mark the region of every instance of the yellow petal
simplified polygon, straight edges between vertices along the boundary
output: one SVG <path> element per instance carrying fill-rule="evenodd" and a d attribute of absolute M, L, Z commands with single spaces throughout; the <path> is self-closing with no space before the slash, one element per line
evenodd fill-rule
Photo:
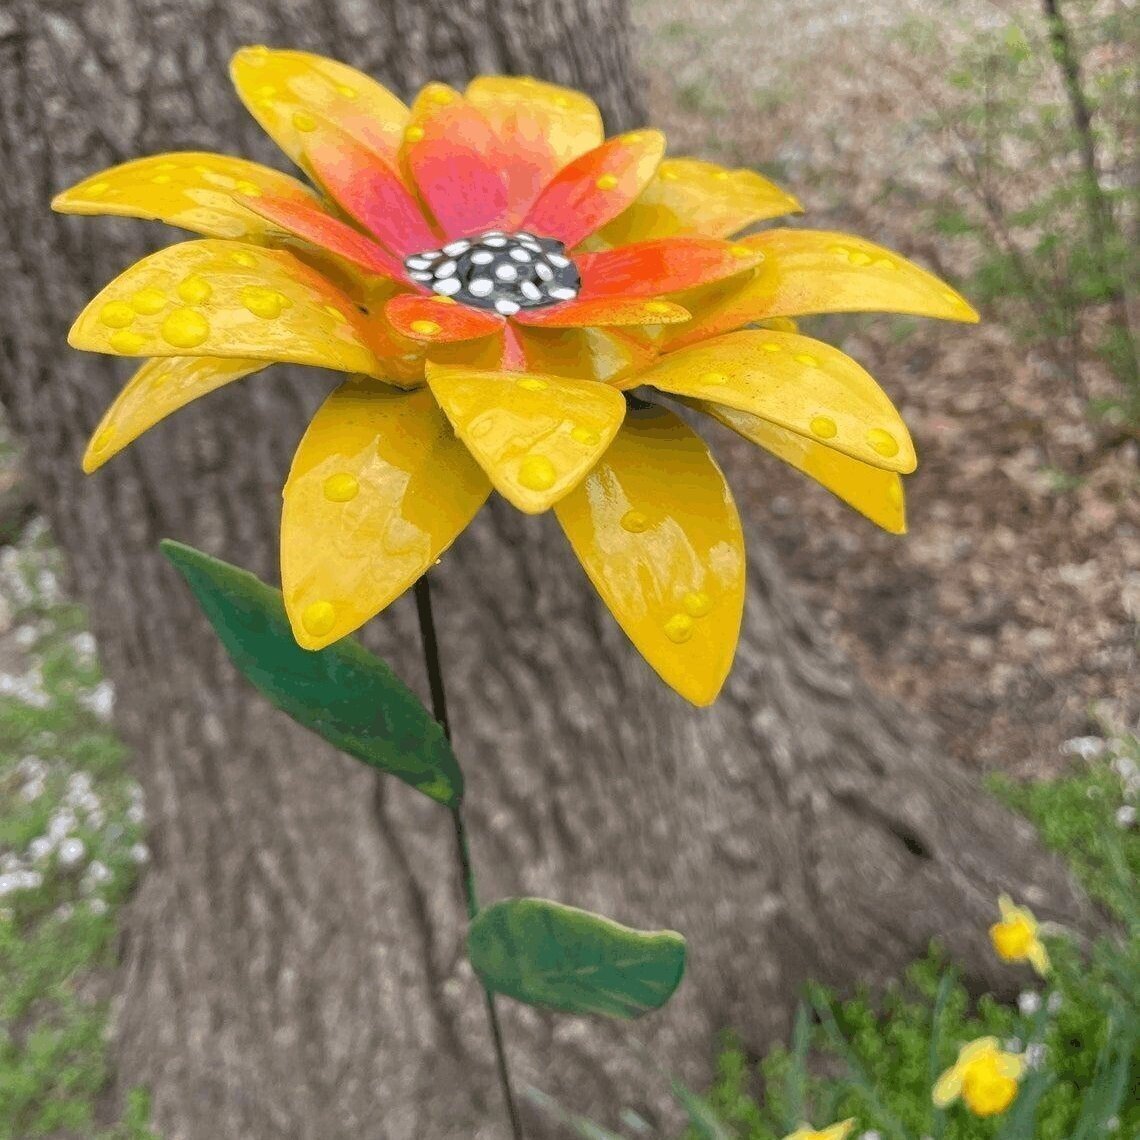
<path fill-rule="evenodd" d="M 960 1049 L 957 1064 L 961 1065 L 967 1062 L 989 1055 L 995 1055 L 1000 1051 L 998 1039 L 993 1036 L 985 1036 L 964 1044 Z"/>
<path fill-rule="evenodd" d="M 298 448 L 285 490 L 281 534 L 281 570 L 285 604 L 299 644 L 317 650 L 352 632 L 394 600 L 426 572 L 473 518 L 491 491 L 489 481 L 454 434 L 426 388 L 404 393 L 373 381 L 357 380 L 343 383 L 318 410 Z"/>
<path fill-rule="evenodd" d="M 301 165 L 306 142 L 325 120 L 374 151 L 392 160 L 397 153 L 409 115 L 407 106 L 383 86 L 360 71 L 332 59 L 300 51 L 270 49 L 258 46 L 238 50 L 231 63 L 231 77 L 240 98 L 261 126 L 287 155 Z"/>
<path fill-rule="evenodd" d="M 518 372 L 480 371 L 467 368 L 429 365 L 428 384 L 461 438 L 503 496 L 525 513 L 544 512 L 579 483 L 613 439 L 625 414 L 625 399 L 616 389 L 591 381 Z"/>
<path fill-rule="evenodd" d="M 1031 965 L 1040 976 L 1044 977 L 1049 974 L 1051 967 L 1050 959 L 1046 948 L 1040 940 L 1034 940 L 1029 949 L 1027 957 Z"/>
<path fill-rule="evenodd" d="M 165 417 L 201 396 L 265 367 L 265 361 L 239 358 L 227 358 L 199 357 L 167 357 L 146 361 L 128 382 L 104 416 L 92 436 L 82 462 L 84 472 L 91 473 Z"/>
<path fill-rule="evenodd" d="M 673 158 L 662 161 L 653 179 L 629 208 L 601 230 L 598 236 L 605 245 L 615 246 L 652 238 L 683 236 L 727 237 L 758 221 L 802 211 L 795 198 L 754 171 L 746 169 L 730 170 L 712 163 L 690 158 Z"/>
<path fill-rule="evenodd" d="M 714 701 L 731 667 L 738 638 L 744 600 L 745 560 L 743 537 L 735 504 L 722 474 L 702 440 L 675 414 L 653 405 L 630 409 L 621 431 L 583 483 L 555 506 L 556 514 L 583 567 L 623 630 L 665 682 L 697 706 Z"/>
<path fill-rule="evenodd" d="M 214 237 L 235 238 L 259 238 L 277 228 L 241 205 L 243 197 L 254 203 L 262 194 L 312 205 L 316 197 L 300 182 L 282 173 L 244 159 L 206 152 L 177 152 L 139 159 L 97 173 L 55 196 L 51 207 L 58 212 L 85 215 L 108 215 L 152 219 Z"/>
<path fill-rule="evenodd" d="M 286 361 L 384 377 L 385 371 L 374 347 L 376 327 L 366 323 L 350 300 L 330 283 L 287 252 L 222 240 L 201 240 L 168 247 L 136 263 L 108 285 L 79 315 L 68 337 L 72 347 L 127 356 L 214 356 Z"/>
<path fill-rule="evenodd" d="M 757 330 L 732 333 L 667 355 L 641 375 L 640 380 L 664 391 L 713 402 L 750 413 L 803 436 L 816 439 L 863 462 L 881 468 L 906 473 L 916 468 L 914 449 L 906 426 L 882 388 L 852 359 L 828 344 L 796 334 Z"/>
<path fill-rule="evenodd" d="M 938 278 L 890 250 L 845 233 L 787 229 L 774 229 L 742 239 L 741 244 L 766 255 L 749 282 L 735 292 L 722 294 L 712 306 L 699 310 L 693 323 L 665 338 L 671 345 L 681 345 L 768 318 L 801 316 L 832 312 L 888 312 L 975 323 L 980 316 L 962 296 Z"/>
<path fill-rule="evenodd" d="M 623 330 L 612 328 L 544 328 L 519 326 L 516 331 L 523 346 L 528 368 L 536 372 L 590 379 L 622 388 L 627 384 L 640 383 L 637 373 L 655 358 L 650 347 Z"/>
<path fill-rule="evenodd" d="M 746 439 L 767 450 L 816 481 L 879 526 L 894 534 L 902 534 L 906 532 L 904 494 L 901 477 L 897 474 L 856 460 L 821 443 L 778 426 L 749 413 L 705 401 L 685 401 L 721 422 Z"/>
<path fill-rule="evenodd" d="M 843 1121 L 824 1129 L 821 1133 L 822 1140 L 847 1140 L 847 1138 L 854 1129 L 856 1124 L 855 1118 L 849 1118 Z"/>
<path fill-rule="evenodd" d="M 934 1086 L 932 1092 L 932 1101 L 935 1107 L 945 1108 L 961 1095 L 963 1079 L 960 1064 L 956 1064 L 941 1074 Z"/>

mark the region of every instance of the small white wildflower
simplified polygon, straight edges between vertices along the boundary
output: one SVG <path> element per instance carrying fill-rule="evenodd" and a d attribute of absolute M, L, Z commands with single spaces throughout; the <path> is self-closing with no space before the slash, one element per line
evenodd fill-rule
<path fill-rule="evenodd" d="M 860 1134 L 860 1140 L 881 1140 L 881 1134 L 876 1130 L 867 1130 Z"/>
<path fill-rule="evenodd" d="M 4 896 L 23 890 L 34 890 L 42 885 L 43 877 L 39 872 L 27 870 L 16 870 L 6 874 L 0 875 L 0 896 Z"/>
<path fill-rule="evenodd" d="M 19 857 L 14 853 L 8 853 L 0 858 L 0 873 L 6 874 L 22 868 L 22 863 Z"/>
<path fill-rule="evenodd" d="M 1139 771 L 1136 763 L 1131 757 L 1125 756 L 1118 756 L 1113 759 L 1111 766 L 1116 773 L 1122 780 L 1129 781 L 1135 778 Z"/>
<path fill-rule="evenodd" d="M 1028 1067 L 1033 1069 L 1037 1069 L 1042 1067 L 1046 1059 L 1046 1048 L 1044 1044 L 1040 1043 L 1033 1043 L 1028 1046 L 1025 1051 L 1025 1062 Z"/>
<path fill-rule="evenodd" d="M 59 846 L 58 857 L 60 864 L 65 867 L 74 867 L 82 861 L 86 853 L 86 848 L 81 839 L 71 837 L 64 840 Z"/>
<path fill-rule="evenodd" d="M 1115 815 L 1115 819 L 1118 826 L 1122 828 L 1130 828 L 1136 823 L 1137 817 L 1137 811 L 1136 807 L 1130 804 L 1126 804 L 1117 809 Z"/>
<path fill-rule="evenodd" d="M 18 647 L 22 649 L 27 649 L 34 645 L 37 639 L 38 635 L 34 626 L 26 624 L 17 628 L 13 635 L 13 639 Z"/>
<path fill-rule="evenodd" d="M 68 793 L 77 798 L 81 798 L 90 792 L 92 785 L 92 780 L 90 775 L 85 772 L 75 772 L 68 777 L 67 784 Z"/>
<path fill-rule="evenodd" d="M 77 825 L 78 821 L 74 813 L 66 809 L 55 811 L 49 820 L 47 832 L 48 837 L 57 843 L 66 838 L 69 833 L 74 830 Z"/>
<path fill-rule="evenodd" d="M 126 816 L 130 823 L 138 825 L 143 823 L 145 819 L 145 811 L 141 803 L 136 802 L 131 804 L 127 809 Z"/>
<path fill-rule="evenodd" d="M 1023 1043 L 1018 1037 L 1013 1037 L 1004 1041 L 1002 1048 L 1009 1053 L 1020 1053 L 1023 1048 Z"/>
<path fill-rule="evenodd" d="M 1070 738 L 1062 744 L 1061 751 L 1066 754 L 1075 755 L 1086 761 L 1091 760 L 1102 754 L 1105 749 L 1105 741 L 1099 737 L 1091 736 Z"/>
<path fill-rule="evenodd" d="M 87 792 L 76 799 L 75 805 L 89 815 L 99 812 L 102 807 L 102 803 L 99 797 L 93 792 Z"/>
<path fill-rule="evenodd" d="M 1042 1003 L 1040 995 L 1034 991 L 1023 991 L 1018 998 L 1018 1006 L 1020 1013 L 1024 1016 L 1031 1016 L 1040 1010 Z"/>
<path fill-rule="evenodd" d="M 54 848 L 54 843 L 46 836 L 38 836 L 29 843 L 27 850 L 28 857 L 34 861 L 40 861 L 46 858 Z"/>
<path fill-rule="evenodd" d="M 114 685 L 105 679 L 88 692 L 80 695 L 79 702 L 99 719 L 107 723 L 112 717 L 115 700 Z"/>
<path fill-rule="evenodd" d="M 1119 1117 L 1114 1115 L 1105 1121 L 1105 1127 L 1108 1132 L 1115 1132 L 1119 1130 L 1120 1125 L 1120 1121 Z"/>
<path fill-rule="evenodd" d="M 1058 991 L 1051 993 L 1047 1001 L 1047 1009 L 1049 1013 L 1055 1014 L 1062 1008 L 1063 1000 L 1061 993 Z"/>
<path fill-rule="evenodd" d="M 99 860 L 95 860 L 89 866 L 85 876 L 95 883 L 101 883 L 109 881 L 114 875 L 105 864 Z"/>
<path fill-rule="evenodd" d="M 96 647 L 96 643 L 93 635 L 86 631 L 78 634 L 73 638 L 72 644 L 74 649 L 77 654 L 83 657 L 90 657 L 94 655 Z"/>
<path fill-rule="evenodd" d="M 43 780 L 47 774 L 47 765 L 40 757 L 33 755 L 27 755 L 21 759 L 16 768 L 18 774 L 25 780 Z"/>
<path fill-rule="evenodd" d="M 42 795 L 45 789 L 45 782 L 41 779 L 29 781 L 20 788 L 20 794 L 22 801 L 30 803 Z"/>
<path fill-rule="evenodd" d="M 150 857 L 150 853 L 148 847 L 142 843 L 136 843 L 130 849 L 130 858 L 137 864 L 144 864 L 148 862 Z"/>
<path fill-rule="evenodd" d="M 67 921 L 74 915 L 74 905 L 66 901 L 55 909 L 55 917 L 61 921 Z"/>
<path fill-rule="evenodd" d="M 94 898 L 89 900 L 87 905 L 92 913 L 96 915 L 101 915 L 105 914 L 108 908 L 106 901 L 100 898 Z"/>

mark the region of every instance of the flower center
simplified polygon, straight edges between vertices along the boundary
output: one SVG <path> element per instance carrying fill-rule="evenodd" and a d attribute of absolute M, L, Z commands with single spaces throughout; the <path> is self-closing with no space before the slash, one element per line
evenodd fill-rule
<path fill-rule="evenodd" d="M 427 286 L 438 294 L 476 308 L 493 309 L 503 315 L 510 315 L 522 309 L 538 308 L 574 299 L 580 290 L 581 280 L 577 267 L 566 254 L 564 244 L 556 239 L 539 237 L 524 231 L 509 234 L 503 231 L 487 231 L 480 235 L 454 241 L 442 247 L 408 256 L 404 263 L 410 279 Z"/>

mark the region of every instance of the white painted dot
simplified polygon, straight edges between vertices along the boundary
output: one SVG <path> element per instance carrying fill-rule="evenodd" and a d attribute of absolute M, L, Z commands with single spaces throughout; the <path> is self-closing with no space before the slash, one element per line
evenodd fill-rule
<path fill-rule="evenodd" d="M 455 257 L 469 249 L 471 244 L 467 239 L 460 239 L 444 246 L 442 252 L 451 257 Z"/>
<path fill-rule="evenodd" d="M 510 257 L 521 262 L 530 262 L 533 256 L 525 249 L 516 247 L 510 251 Z"/>
<path fill-rule="evenodd" d="M 542 247 L 537 242 L 526 240 L 520 242 L 521 246 L 535 254 L 541 254 L 543 251 Z"/>
<path fill-rule="evenodd" d="M 577 295 L 577 290 L 566 287 L 557 287 L 549 290 L 549 295 L 557 300 L 566 301 L 574 299 Z"/>
<path fill-rule="evenodd" d="M 457 269 L 457 262 L 452 258 L 441 263 L 434 271 L 436 278 L 444 278 L 453 276 Z"/>
<path fill-rule="evenodd" d="M 547 255 L 548 261 L 553 265 L 559 268 L 564 268 L 570 265 L 570 259 L 556 253 L 551 253 Z"/>
<path fill-rule="evenodd" d="M 429 272 L 411 272 L 409 275 L 411 279 L 422 282 L 430 281 L 433 275 Z"/>
<path fill-rule="evenodd" d="M 532 282 L 527 281 L 521 284 L 520 288 L 523 296 L 532 301 L 536 301 L 542 299 L 542 293 L 538 286 Z"/>
<path fill-rule="evenodd" d="M 428 269 L 431 263 L 429 259 L 421 257 L 410 257 L 406 259 L 405 264 L 408 269 L 420 271 Z"/>
<path fill-rule="evenodd" d="M 503 315 L 511 315 L 518 312 L 520 308 L 519 304 L 508 299 L 503 298 L 496 301 L 495 306 L 496 311 Z"/>
<path fill-rule="evenodd" d="M 528 240 L 533 241 L 535 240 L 535 235 L 528 231 L 517 231 L 514 236 L 518 239 L 522 241 Z"/>
<path fill-rule="evenodd" d="M 513 281 L 517 279 L 518 275 L 518 271 L 516 267 L 508 263 L 497 265 L 494 271 L 496 277 L 503 281 Z"/>
<path fill-rule="evenodd" d="M 443 251 L 437 249 L 435 250 L 431 250 L 425 251 L 418 255 L 420 257 L 430 261 L 439 257 Z"/>
<path fill-rule="evenodd" d="M 538 262 L 535 266 L 535 271 L 537 275 L 542 281 L 549 282 L 555 275 L 553 270 L 549 265 L 544 262 Z"/>
<path fill-rule="evenodd" d="M 475 297 L 484 297 L 490 294 L 494 288 L 494 284 L 492 280 L 488 278 L 474 278 L 469 283 L 467 287 L 468 291 Z"/>
<path fill-rule="evenodd" d="M 483 239 L 490 237 L 505 237 L 505 231 L 497 230 L 492 230 L 490 231 L 485 231 L 482 235 Z"/>
<path fill-rule="evenodd" d="M 472 254 L 471 259 L 472 264 L 477 265 L 485 265 L 491 263 L 494 259 L 494 255 L 488 251 L 478 251 Z"/>
<path fill-rule="evenodd" d="M 483 245 L 493 248 L 499 248 L 505 246 L 508 240 L 504 237 L 498 237 L 494 236 L 490 237 L 485 236 L 482 241 Z"/>
<path fill-rule="evenodd" d="M 435 281 L 432 286 L 433 291 L 444 296 L 449 296 L 460 291 L 462 284 L 456 277 L 450 277 L 442 280 Z"/>

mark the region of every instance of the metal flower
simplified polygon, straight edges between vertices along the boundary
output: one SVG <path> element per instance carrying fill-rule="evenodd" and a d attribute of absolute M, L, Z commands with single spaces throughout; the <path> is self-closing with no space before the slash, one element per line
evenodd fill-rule
<path fill-rule="evenodd" d="M 990 927 L 990 935 L 995 951 L 1002 960 L 1008 962 L 1028 962 L 1039 975 L 1046 976 L 1051 968 L 1047 950 L 1039 936 L 1039 924 L 1032 912 L 1027 908 L 1015 905 L 1009 896 L 1001 894 L 998 901 L 1001 920 Z"/>
<path fill-rule="evenodd" d="M 1006 1111 L 1017 1096 L 1020 1080 L 1025 1068 L 1025 1057 L 1001 1049 L 996 1038 L 983 1037 L 963 1045 L 954 1064 L 939 1077 L 931 1094 L 935 1107 L 944 1108 L 960 1097 L 971 1112 L 980 1117 L 997 1115 Z"/>
<path fill-rule="evenodd" d="M 710 415 L 805 472 L 887 530 L 904 530 L 901 475 L 916 465 L 910 436 L 887 396 L 855 362 L 826 344 L 760 322 L 826 311 L 886 310 L 959 320 L 977 319 L 969 304 L 933 276 L 878 246 L 846 235 L 779 228 L 732 241 L 751 224 L 799 209 L 794 199 L 755 173 L 688 159 L 664 159 L 664 136 L 646 129 L 606 139 L 597 107 L 580 93 L 528 78 L 479 77 L 464 92 L 429 84 L 409 108 L 370 78 L 340 63 L 305 53 L 254 47 L 237 53 L 231 71 L 240 96 L 257 120 L 320 190 L 241 158 L 202 153 L 162 154 L 107 170 L 56 196 L 56 210 L 153 218 L 206 235 L 146 257 L 114 280 L 82 311 L 69 336 L 75 348 L 147 358 L 98 426 L 83 463 L 91 472 L 174 409 L 276 360 L 353 373 L 322 405 L 301 442 L 284 493 L 281 582 L 297 641 L 315 650 L 353 631 L 409 587 L 458 536 L 494 488 L 524 512 L 554 510 L 585 570 L 625 631 L 662 678 L 695 704 L 712 702 L 732 665 L 744 598 L 744 541 L 732 495 L 705 444 L 676 413 L 626 393 L 646 384 Z"/>

